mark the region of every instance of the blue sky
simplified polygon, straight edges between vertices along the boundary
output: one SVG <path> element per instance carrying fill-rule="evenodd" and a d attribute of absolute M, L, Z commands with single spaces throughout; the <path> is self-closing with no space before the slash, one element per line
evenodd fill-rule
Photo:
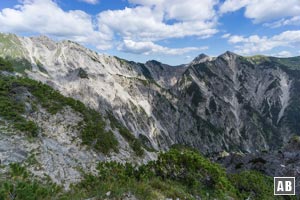
<path fill-rule="evenodd" d="M 100 53 L 104 53 L 139 62 L 155 59 L 172 65 L 185 63 L 189 62 L 200 53 L 216 56 L 228 50 L 235 52 L 241 55 L 250 55 L 261 54 L 282 57 L 296 56 L 300 54 L 300 0 L 169 0 L 0 0 L 0 32 L 9 32 L 24 36 L 46 35 L 58 41 L 66 39 L 75 41 Z"/>

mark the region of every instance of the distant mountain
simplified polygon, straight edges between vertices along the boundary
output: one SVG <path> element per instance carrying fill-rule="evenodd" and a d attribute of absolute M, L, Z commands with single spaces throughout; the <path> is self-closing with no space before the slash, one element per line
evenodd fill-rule
<path fill-rule="evenodd" d="M 174 144 L 183 144 L 196 148 L 203 152 L 234 151 L 250 152 L 266 149 L 275 149 L 280 147 L 294 135 L 300 134 L 300 57 L 286 58 L 279 58 L 263 56 L 243 57 L 229 51 L 217 57 L 211 57 L 201 54 L 189 64 L 174 67 L 155 61 L 149 61 L 145 64 L 132 62 L 112 56 L 98 54 L 70 41 L 55 42 L 46 37 L 20 37 L 10 34 L 1 34 L 0 39 L 0 55 L 13 61 L 15 70 L 33 79 L 45 83 L 58 90 L 65 95 L 80 100 L 90 107 L 104 114 L 111 113 L 138 138 L 142 139 L 149 147 L 156 149 L 167 149 Z"/>
<path fill-rule="evenodd" d="M 178 199 L 268 199 L 273 193 L 272 178 L 267 176 L 299 176 L 299 155 L 300 113 L 300 57 L 280 58 L 263 56 L 243 57 L 228 51 L 217 57 L 210 57 L 202 53 L 187 65 L 171 66 L 152 60 L 145 63 L 137 63 L 112 56 L 101 55 L 71 41 L 56 42 L 46 37 L 21 37 L 11 34 L 0 34 L 0 199 L 82 199 Z M 224 165 L 227 171 L 214 162 Z"/>

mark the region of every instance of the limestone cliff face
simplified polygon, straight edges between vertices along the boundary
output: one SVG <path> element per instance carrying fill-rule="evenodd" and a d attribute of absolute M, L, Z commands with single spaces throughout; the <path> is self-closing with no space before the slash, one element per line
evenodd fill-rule
<path fill-rule="evenodd" d="M 204 152 L 214 152 L 223 150 L 251 152 L 263 149 L 278 148 L 293 135 L 300 134 L 300 57 L 284 59 L 260 56 L 252 57 L 244 57 L 228 52 L 214 58 L 203 55 L 198 56 L 191 64 L 173 67 L 154 61 L 150 61 L 144 64 L 127 61 L 116 57 L 98 54 L 70 41 L 55 42 L 45 37 L 28 38 L 18 37 L 14 35 L 0 35 L 0 55 L 12 59 L 17 70 L 31 78 L 48 84 L 58 90 L 63 94 L 80 100 L 89 106 L 104 114 L 112 112 L 124 125 L 134 133 L 137 138 L 141 138 L 150 146 L 156 149 L 167 149 L 170 145 L 178 143 L 192 146 Z"/>

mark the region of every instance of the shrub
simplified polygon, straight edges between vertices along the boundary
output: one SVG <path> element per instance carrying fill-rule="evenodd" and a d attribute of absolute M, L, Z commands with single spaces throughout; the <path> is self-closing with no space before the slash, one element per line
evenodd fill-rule
<path fill-rule="evenodd" d="M 113 115 L 112 113 L 108 113 L 108 119 L 110 120 L 110 124 L 113 129 L 117 128 L 121 136 L 127 141 L 129 145 L 135 153 L 138 156 L 142 156 L 144 155 L 144 151 L 142 147 L 142 143 L 136 138 L 135 137 L 129 130 L 120 123 L 117 120 Z"/>
<path fill-rule="evenodd" d="M 0 71 L 4 71 L 13 72 L 14 70 L 11 62 L 10 62 L 6 60 L 1 57 L 0 58 Z"/>
<path fill-rule="evenodd" d="M 56 197 L 57 199 L 61 190 L 58 186 L 50 182 L 46 184 L 40 182 L 35 179 L 24 167 L 17 163 L 10 164 L 10 172 L 7 174 L 5 174 L 6 178 L 0 178 L 0 199 L 28 200 L 45 199 L 52 199 Z"/>
<path fill-rule="evenodd" d="M 5 119 L 11 122 L 16 129 L 26 133 L 28 136 L 33 137 L 37 136 L 38 132 L 38 127 L 33 121 L 27 120 L 23 117 L 25 110 L 24 102 L 17 102 L 14 98 L 14 94 L 12 93 L 13 89 L 20 86 L 20 85 L 17 78 L 0 75 L 0 116 L 1 116 Z"/>
<path fill-rule="evenodd" d="M 88 79 L 89 78 L 87 73 L 84 69 L 80 68 L 78 74 L 79 77 L 83 79 Z"/>
<path fill-rule="evenodd" d="M 156 162 L 150 162 L 147 167 L 149 171 L 153 171 L 155 175 L 160 177 L 164 180 L 171 180 L 179 182 L 183 184 L 189 188 L 191 193 L 196 193 L 204 194 L 210 191 L 212 196 L 224 197 L 226 193 L 227 194 L 235 194 L 235 189 L 229 181 L 226 176 L 225 170 L 217 164 L 211 162 L 203 157 L 198 153 L 196 151 L 186 150 L 171 149 L 169 152 L 161 154 Z"/>
<path fill-rule="evenodd" d="M 239 199 L 247 199 L 247 198 L 260 200 L 261 199 L 276 199 L 274 198 L 273 197 L 273 182 L 272 178 L 261 174 L 259 172 L 253 171 L 244 171 L 240 173 L 228 175 L 229 179 L 233 185 L 237 188 L 239 192 L 238 193 Z"/>
<path fill-rule="evenodd" d="M 10 173 L 4 180 L 0 178 L 0 199 L 8 199 L 12 193 L 15 199 L 86 199 L 92 198 L 99 199 L 123 199 L 125 194 L 132 193 L 139 199 L 143 199 L 147 200 L 172 198 L 173 199 L 242 199 L 283 199 L 282 197 L 273 197 L 273 182 L 271 178 L 254 171 L 246 171 L 236 174 L 226 174 L 224 169 L 218 165 L 211 162 L 195 151 L 180 148 L 182 150 L 173 149 L 168 152 L 160 154 L 157 161 L 152 161 L 147 164 L 136 166 L 128 163 L 106 162 L 99 163 L 96 168 L 98 172 L 98 175 L 84 174 L 83 180 L 79 183 L 72 186 L 70 191 L 66 192 L 61 191 L 59 187 L 49 181 L 46 183 L 39 182 L 19 164 L 11 164 L 10 169 Z M 293 197 L 285 197 L 284 199 L 297 199 Z M 109 197 L 105 194 L 110 191 Z"/>
<path fill-rule="evenodd" d="M 31 121 L 22 120 L 18 122 L 17 123 L 16 121 L 14 126 L 19 130 L 28 134 L 29 137 L 36 137 L 38 135 L 38 131 L 39 129 L 35 122 Z"/>

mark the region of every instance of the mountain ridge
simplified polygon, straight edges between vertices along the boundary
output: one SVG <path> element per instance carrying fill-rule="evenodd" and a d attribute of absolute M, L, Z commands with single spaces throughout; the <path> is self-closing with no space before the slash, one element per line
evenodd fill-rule
<path fill-rule="evenodd" d="M 287 59 L 270 57 L 244 57 L 228 51 L 216 57 L 211 57 L 201 54 L 191 63 L 178 67 L 174 67 L 155 61 L 149 61 L 145 63 L 137 63 L 111 56 L 101 55 L 70 41 L 54 42 L 45 37 L 33 38 L 19 38 L 15 36 L 8 36 L 7 41 L 17 45 L 17 53 L 11 54 L 14 50 L 9 47 L 2 48 L 0 55 L 5 56 L 13 55 L 15 60 L 20 59 L 24 65 L 17 64 L 19 71 L 34 79 L 48 84 L 66 95 L 82 101 L 87 105 L 104 114 L 109 111 L 137 136 L 147 137 L 155 149 L 167 149 L 173 144 L 187 144 L 204 152 L 225 151 L 255 151 L 259 149 L 278 148 L 291 137 L 300 131 L 293 116 L 299 117 L 297 113 L 292 111 L 291 105 L 298 109 L 297 97 L 298 93 L 297 57 Z M 86 78 L 77 77 L 79 67 Z M 285 124 L 278 128 L 278 123 Z M 288 132 L 283 135 L 278 132 Z M 6 38 L 2 35 L 2 42 Z"/>
<path fill-rule="evenodd" d="M 273 192 L 271 175 L 297 176 L 299 159 L 299 136 L 294 136 L 300 133 L 300 57 L 286 58 L 279 58 L 259 56 L 244 57 L 231 52 L 226 52 L 216 57 L 211 57 L 201 54 L 188 64 L 177 66 L 170 66 L 153 60 L 145 63 L 138 63 L 113 56 L 101 55 L 71 41 L 56 42 L 45 37 L 31 38 L 0 34 L 0 198 L 9 198 L 13 195 L 20 199 L 27 197 L 49 199 L 123 198 L 128 199 L 165 199 L 169 198 L 194 199 L 204 198 L 229 199 L 267 199 Z M 214 162 L 220 163 L 226 170 Z M 265 176 L 256 171 L 264 172 Z"/>

